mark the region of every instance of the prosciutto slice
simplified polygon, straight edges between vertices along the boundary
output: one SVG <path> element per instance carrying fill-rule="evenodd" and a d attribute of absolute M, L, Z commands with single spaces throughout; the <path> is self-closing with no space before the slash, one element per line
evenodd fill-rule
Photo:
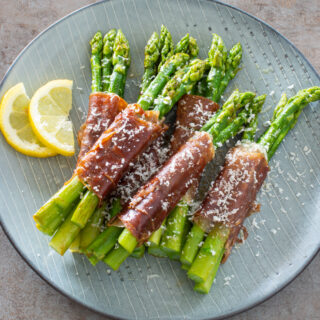
<path fill-rule="evenodd" d="M 206 165 L 214 156 L 214 149 L 211 137 L 207 132 L 196 132 L 163 166 L 159 172 L 151 178 L 147 184 L 140 188 L 129 203 L 124 211 L 118 216 L 123 225 L 138 239 L 139 243 L 145 242 L 154 231 L 158 229 L 163 221 L 194 182 L 198 180 Z"/>
<path fill-rule="evenodd" d="M 222 170 L 208 192 L 200 208 L 194 215 L 194 222 L 201 226 L 208 233 L 216 223 L 221 223 L 225 225 L 231 230 L 225 248 L 226 249 L 223 261 L 227 259 L 235 242 L 237 241 L 239 232 L 242 228 L 244 220 L 252 211 L 255 206 L 255 202 L 256 196 L 262 185 L 267 175 L 269 168 L 264 152 L 259 145 L 252 143 L 239 145 L 232 149 L 228 152 L 224 166 Z"/>
<path fill-rule="evenodd" d="M 80 151 L 78 157 L 78 163 L 82 158 L 90 149 L 98 139 L 103 132 L 109 127 L 119 113 L 126 108 L 127 104 L 126 101 L 117 95 L 116 94 L 108 93 L 96 92 L 98 93 L 92 93 L 89 98 L 89 104 L 87 116 L 86 121 L 81 127 L 79 131 L 78 137 L 78 141 L 80 146 Z"/>
<path fill-rule="evenodd" d="M 81 181 L 101 199 L 104 199 L 117 185 L 120 179 L 128 169 L 130 163 L 134 161 L 163 131 L 164 127 L 158 120 L 158 113 L 151 111 L 145 111 L 137 104 L 127 106 L 122 112 L 117 115 L 112 123 L 105 132 L 104 131 L 93 146 L 84 156 L 79 162 L 77 167 L 76 172 Z"/>

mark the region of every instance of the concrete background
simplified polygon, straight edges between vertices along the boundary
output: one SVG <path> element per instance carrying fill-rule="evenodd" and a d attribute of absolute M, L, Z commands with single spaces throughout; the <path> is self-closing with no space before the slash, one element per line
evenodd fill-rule
<path fill-rule="evenodd" d="M 62 320 L 98 320 L 107 319 L 73 302 L 56 291 L 47 284 L 35 273 L 28 266 L 17 253 L 0 228 L 0 319 L 7 320 L 27 320 L 31 319 Z M 58 19 L 79 8 L 95 1 L 85 0 L 13 0 L 0 0 L 0 78 L 2 78 L 9 66 L 17 55 L 38 33 Z M 305 55 L 316 69 L 320 73 L 320 5 L 319 0 L 298 1 L 294 0 L 229 0 L 224 2 L 240 8 L 262 19 L 271 25 L 293 42 Z M 253 309 L 229 319 L 231 320 L 276 320 L 320 320 L 320 254 L 313 261 L 297 279 L 279 293 L 264 303 Z"/>

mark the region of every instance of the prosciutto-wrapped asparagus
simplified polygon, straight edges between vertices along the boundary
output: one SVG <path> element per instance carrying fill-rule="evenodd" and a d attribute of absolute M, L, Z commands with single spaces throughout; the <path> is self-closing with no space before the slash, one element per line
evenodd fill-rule
<path fill-rule="evenodd" d="M 240 43 L 237 43 L 228 53 L 221 37 L 213 33 L 212 43 L 208 53 L 208 64 L 210 67 L 208 74 L 203 77 L 198 86 L 199 93 L 205 95 L 214 102 L 219 102 L 221 97 L 225 90 L 230 80 L 234 78 L 239 69 L 239 65 L 242 57 L 242 49 Z M 194 198 L 197 187 L 196 182 L 189 190 L 169 216 L 164 227 L 165 230 L 162 235 L 160 245 L 157 251 L 168 256 L 172 259 L 179 259 L 182 248 L 185 240 L 185 236 L 189 229 L 188 213 L 190 204 Z M 180 130 L 182 135 L 189 138 L 195 130 L 200 130 L 201 126 L 197 129 L 190 121 L 190 127 L 185 126 L 183 130 Z M 153 248 L 156 244 L 153 238 L 150 241 Z"/>
<path fill-rule="evenodd" d="M 125 55 L 129 54 L 122 51 L 128 51 L 128 43 L 121 31 L 110 30 L 103 40 L 101 32 L 96 33 L 90 42 L 92 54 L 91 58 L 92 80 L 92 92 L 89 98 L 89 105 L 86 122 L 82 126 L 79 131 L 78 139 L 80 147 L 80 151 L 78 157 L 78 163 L 106 129 L 113 121 L 117 114 L 121 112 L 128 104 L 118 95 L 119 91 L 115 90 L 112 92 L 101 92 L 103 82 L 101 82 L 101 57 L 102 51 L 105 51 L 105 47 L 109 47 L 109 54 L 119 55 L 121 51 Z M 77 177 L 68 181 L 61 190 L 42 207 L 34 216 L 38 228 L 43 232 L 49 235 L 53 234 L 74 206 L 76 201 L 84 190 L 84 186 L 79 184 Z M 121 85 L 113 86 L 118 88 L 123 92 L 119 87 L 124 86 L 125 82 L 121 80 Z M 112 73 L 113 65 L 111 65 L 110 73 Z M 114 52 L 115 43 L 117 50 Z M 113 35 L 117 34 L 117 38 Z"/>
<path fill-rule="evenodd" d="M 191 265 L 187 275 L 196 282 L 195 290 L 204 293 L 208 293 L 210 289 L 221 260 L 225 262 L 228 257 L 242 227 L 245 218 L 257 209 L 255 203 L 256 196 L 269 170 L 268 162 L 285 136 L 294 126 L 303 108 L 309 103 L 320 99 L 320 87 L 314 87 L 297 92 L 297 95 L 288 100 L 283 96 L 275 110 L 273 119 L 269 128 L 260 138 L 257 143 L 246 140 L 229 152 L 223 169 L 209 191 L 199 210 L 194 214 L 194 225 L 189 235 L 182 253 L 181 261 L 186 265 Z M 199 251 L 199 243 L 203 240 L 205 232 L 209 232 L 208 236 Z M 256 128 L 256 119 L 253 119 L 253 128 Z M 249 138 L 254 137 L 249 134 Z"/>
<path fill-rule="evenodd" d="M 129 165 L 152 141 L 157 135 L 152 134 L 147 137 L 143 143 L 141 141 L 141 148 L 132 149 L 129 157 L 125 158 L 124 154 L 120 155 L 116 145 L 121 141 L 125 140 L 134 146 L 143 136 L 136 140 L 133 134 L 127 136 L 131 140 L 127 140 L 124 136 L 124 133 L 130 130 L 120 126 L 118 132 L 115 125 L 114 133 L 107 133 L 113 143 L 101 136 L 92 149 L 105 143 L 112 149 L 112 153 L 101 151 L 105 148 L 99 148 L 105 158 L 105 162 L 100 161 L 100 155 L 98 154 L 99 163 L 96 162 L 95 152 L 89 151 L 85 157 L 85 161 L 81 161 L 78 167 L 82 169 L 76 170 L 77 174 L 73 179 L 78 187 L 84 183 L 88 184 L 90 188 L 85 194 L 76 208 L 73 212 L 70 222 L 76 225 L 80 228 L 84 228 L 90 218 L 94 212 L 99 202 L 100 197 L 105 197 L 114 187 Z M 145 120 L 149 119 L 149 127 L 155 127 L 156 122 L 158 128 L 154 132 L 160 132 L 159 127 L 160 123 L 155 120 L 157 114 L 165 115 L 171 109 L 175 102 L 193 86 L 203 74 L 205 66 L 205 62 L 198 59 L 193 61 L 183 69 L 184 73 L 183 76 L 174 77 L 165 85 L 158 102 L 155 106 L 153 112 L 145 111 L 137 105 L 134 109 L 139 110 L 138 114 Z M 70 243 L 76 232 L 72 232 L 67 236 L 66 228 L 64 231 L 66 242 L 61 246 L 60 240 L 64 238 L 60 236 L 58 252 L 63 254 Z M 121 161 L 115 163 L 117 166 L 117 174 L 111 184 L 112 176 L 109 174 L 114 163 L 110 162 L 103 170 L 100 165 L 109 161 L 111 155 L 112 161 L 117 161 L 121 157 Z M 99 179 L 107 179 L 104 173 L 108 175 L 111 180 L 105 182 L 106 190 L 99 194 L 99 186 L 91 182 L 95 180 L 102 185 Z M 179 60 L 181 55 L 177 54 L 168 60 L 163 66 L 161 70 L 164 71 L 168 67 L 171 71 L 175 58 Z M 86 175 L 82 181 L 78 178 L 87 171 L 83 169 L 87 166 L 93 168 L 87 176 Z M 124 114 L 128 108 L 117 116 L 114 122 Z M 163 82 L 152 84 L 149 86 L 162 86 Z M 130 122 L 123 119 L 123 124 L 130 125 Z M 92 173 L 96 178 L 89 178 Z M 53 240 L 52 247 L 57 247 Z M 82 162 L 84 166 L 79 166 Z M 107 168 L 108 172 L 103 172 Z M 138 134 L 137 130 L 134 134 Z M 71 229 L 74 229 L 73 224 Z M 62 246 L 63 250 L 59 249 Z M 100 172 L 93 172 L 96 170 Z"/>
<path fill-rule="evenodd" d="M 132 168 L 121 180 L 112 196 L 121 199 L 123 207 L 129 202 L 136 192 L 139 187 L 145 183 L 152 175 L 158 171 L 160 167 L 169 156 L 177 151 L 179 147 L 187 141 L 191 133 L 185 134 L 189 123 L 193 128 L 193 130 L 199 130 L 205 122 L 210 119 L 219 107 L 219 105 L 206 98 L 190 95 L 186 95 L 178 102 L 176 121 L 176 127 L 171 142 L 170 148 L 163 147 L 163 142 L 161 137 L 156 140 L 139 158 L 137 162 L 133 164 Z M 110 226 L 100 234 L 91 244 L 86 251 L 91 263 L 95 264 L 98 260 L 102 260 L 105 255 L 110 251 L 115 244 L 119 235 L 121 232 L 121 228 Z M 151 247 L 148 252 L 153 252 Z"/>
<path fill-rule="evenodd" d="M 214 157 L 214 152 L 213 145 L 220 144 L 230 137 L 215 135 L 218 132 L 229 125 L 236 116 L 236 111 L 254 99 L 254 94 L 249 92 L 241 94 L 236 90 L 225 104 L 220 112 L 216 113 L 214 117 L 204 126 L 205 130 L 199 134 L 199 132 L 189 139 L 186 144 L 181 147 L 152 179 L 144 186 L 137 193 L 124 211 L 120 214 L 119 219 L 127 228 L 123 231 L 118 240 L 120 245 L 130 254 L 137 244 L 147 240 L 151 233 L 159 228 L 161 224 L 168 214 L 178 202 L 194 181 L 198 179 L 205 166 Z M 116 249 L 103 260 L 115 269 L 120 265 L 112 263 L 115 261 Z M 239 126 L 233 133 L 237 132 L 241 126 Z"/>

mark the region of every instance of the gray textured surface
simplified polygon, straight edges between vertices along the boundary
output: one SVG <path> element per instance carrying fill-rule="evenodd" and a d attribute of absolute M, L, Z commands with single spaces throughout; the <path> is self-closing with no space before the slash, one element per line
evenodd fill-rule
<path fill-rule="evenodd" d="M 100 317 L 73 303 L 50 288 L 35 274 L 25 264 L 17 255 L 2 234 L 1 236 L 1 283 L 0 318 L 7 319 L 99 319 Z M 27 2 L 23 1 L 11 3 L 2 1 L 1 5 L 2 9 L 0 15 L 0 35 L 2 47 L 1 51 L 0 72 L 2 76 L 12 60 L 25 44 L 41 30 L 56 19 L 87 2 L 71 1 L 66 2 L 58 1 L 50 5 L 43 1 Z M 302 275 L 287 288 L 279 294 L 264 304 L 250 311 L 235 318 L 245 319 L 319 319 L 320 307 L 319 308 L 320 283 L 319 272 L 320 260 L 318 256 Z M 285 24 L 283 17 L 287 13 L 288 19 L 287 24 L 292 26 L 294 21 L 295 28 L 288 28 L 288 36 L 292 36 L 291 40 L 299 46 L 302 51 L 306 50 L 306 56 L 312 60 L 319 56 L 319 47 L 313 48 L 308 56 L 308 50 L 301 44 L 307 41 L 309 49 L 314 44 L 319 46 L 319 40 L 312 37 L 319 37 L 319 14 L 316 10 L 315 1 L 302 8 L 290 1 L 282 1 L 280 10 L 271 7 L 272 4 L 258 3 L 254 6 L 244 5 L 243 9 L 247 10 L 272 23 L 282 16 L 280 25 L 274 25 L 285 34 L 286 29 L 281 29 L 281 25 Z M 233 3 L 241 8 L 241 1 Z M 291 29 L 296 29 L 295 34 L 291 33 Z M 306 36 L 301 30 L 306 30 Z M 5 285 L 9 288 L 4 291 Z"/>

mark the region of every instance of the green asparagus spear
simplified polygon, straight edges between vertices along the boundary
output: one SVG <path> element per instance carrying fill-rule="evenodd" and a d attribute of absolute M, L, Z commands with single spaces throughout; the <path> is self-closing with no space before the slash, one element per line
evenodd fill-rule
<path fill-rule="evenodd" d="M 140 246 L 135 248 L 131 255 L 131 257 L 139 259 L 144 255 L 145 251 L 145 246 L 143 245 Z"/>
<path fill-rule="evenodd" d="M 158 68 L 158 72 L 162 71 L 161 70 L 161 68 L 164 64 L 174 53 L 174 45 L 171 34 L 170 33 L 167 28 L 163 25 L 161 26 L 160 37 L 160 45 L 161 59 Z"/>
<path fill-rule="evenodd" d="M 171 109 L 184 94 L 191 92 L 193 87 L 201 78 L 205 70 L 205 61 L 199 59 L 195 59 L 188 65 L 182 70 L 177 72 L 175 76 L 170 80 L 164 88 L 161 94 L 157 99 L 156 105 L 154 109 L 160 112 L 160 118 L 169 112 Z"/>
<path fill-rule="evenodd" d="M 169 80 L 171 76 L 175 73 L 177 69 L 183 66 L 189 59 L 189 55 L 181 53 L 176 54 L 166 61 L 160 69 L 160 71 L 155 78 L 150 84 L 146 90 L 138 100 L 138 104 L 145 110 L 149 109 L 153 104 L 155 99 L 164 87 Z"/>
<path fill-rule="evenodd" d="M 89 220 L 85 227 L 81 230 L 80 235 L 80 244 L 79 244 L 81 251 L 85 252 L 85 251 L 89 245 L 93 242 L 100 233 L 104 222 L 105 211 L 106 207 L 106 203 L 104 203 L 101 207 L 96 210 Z"/>
<path fill-rule="evenodd" d="M 112 251 L 103 259 L 103 263 L 104 262 L 108 265 L 114 270 L 117 271 L 120 266 L 130 255 L 131 254 L 127 251 L 121 246 L 117 244 L 116 245 Z"/>
<path fill-rule="evenodd" d="M 225 242 L 227 241 L 229 234 L 229 229 L 220 225 L 215 226 L 206 239 L 199 252 L 196 258 L 192 264 L 188 272 L 188 277 L 197 283 L 205 281 L 210 275 L 213 265 L 220 262 L 219 258 L 221 255 L 221 253 L 224 249 Z"/>
<path fill-rule="evenodd" d="M 189 49 L 190 36 L 188 32 L 177 44 L 174 50 L 174 53 L 182 53 L 180 52 L 188 53 Z"/>
<path fill-rule="evenodd" d="M 286 96 L 283 95 L 275 109 L 273 118 L 270 126 L 258 141 L 259 144 L 265 147 L 269 161 L 270 159 L 285 136 L 295 125 L 300 114 L 304 107 L 309 103 L 320 99 L 320 87 L 312 87 L 310 88 L 299 91 L 296 95 L 287 101 Z M 204 293 L 208 293 L 221 260 L 216 258 L 223 255 L 224 243 L 222 248 L 220 244 L 218 250 L 215 250 L 216 257 L 209 251 L 204 252 L 200 251 L 190 268 L 188 274 L 193 280 L 200 282 L 195 286 L 195 290 Z M 217 243 L 221 244 L 226 242 L 227 238 L 213 232 L 205 239 L 210 243 Z M 259 102 L 256 106 L 260 109 Z M 248 138 L 252 139 L 251 133 Z M 250 124 L 256 122 L 252 120 Z M 224 227 L 227 232 L 228 228 Z"/>
<path fill-rule="evenodd" d="M 51 240 L 49 244 L 53 249 L 61 255 L 65 255 L 64 254 L 71 245 L 76 238 L 78 236 L 81 229 L 78 226 L 71 222 L 71 219 L 73 212 L 71 211 L 67 218 L 62 224 L 57 231 Z"/>
<path fill-rule="evenodd" d="M 288 102 L 287 95 L 284 93 L 283 93 L 277 105 L 274 110 L 272 120 L 270 121 L 274 121 L 275 119 L 283 109 L 287 103 Z"/>
<path fill-rule="evenodd" d="M 115 29 L 111 29 L 104 37 L 103 40 L 102 61 L 101 59 L 102 71 L 102 91 L 104 92 L 108 92 L 109 87 L 110 83 L 110 79 L 112 72 L 113 68 L 112 59 L 114 45 L 117 32 Z"/>
<path fill-rule="evenodd" d="M 100 92 L 102 88 L 101 83 L 101 58 L 103 43 L 102 35 L 100 31 L 94 35 L 94 36 L 90 42 L 91 48 L 91 58 L 92 80 L 92 92 Z"/>
<path fill-rule="evenodd" d="M 83 228 L 84 228 L 90 218 L 95 210 L 99 202 L 99 199 L 96 194 L 88 190 L 85 194 L 84 196 L 79 203 L 77 207 L 73 213 L 73 215 L 71 219 L 72 222 L 82 229 Z"/>
<path fill-rule="evenodd" d="M 153 233 L 148 240 L 149 241 L 145 244 L 148 246 L 148 252 L 151 256 L 152 255 L 159 257 L 167 257 L 167 255 L 160 247 L 160 242 L 162 235 L 164 231 L 164 228 L 166 224 L 166 219 L 165 219 L 162 224 L 160 228 L 154 232 Z"/>
<path fill-rule="evenodd" d="M 187 203 L 182 199 L 179 203 L 169 215 L 167 221 L 166 225 L 166 229 L 161 237 L 161 241 L 160 248 L 169 255 L 179 255 L 182 245 L 185 226 L 187 223 L 188 215 L 187 217 L 189 207 Z"/>
<path fill-rule="evenodd" d="M 160 55 L 159 46 L 160 48 L 160 42 L 158 34 L 154 32 L 149 39 L 145 48 L 144 70 L 144 72 L 141 85 L 141 94 L 143 94 L 148 87 L 155 76 L 156 76 L 157 72 L 158 63 Z"/>
<path fill-rule="evenodd" d="M 293 124 L 289 122 L 294 118 L 295 120 L 296 118 L 295 114 L 303 109 L 307 105 L 312 102 L 316 101 L 320 99 L 320 88 L 315 86 L 308 89 L 301 90 L 292 98 L 288 102 L 277 115 L 276 117 L 267 130 L 260 138 L 257 143 L 261 144 L 265 148 L 268 154 L 268 158 L 271 158 L 275 151 L 274 148 L 272 149 L 273 144 L 277 141 L 278 137 L 284 132 L 287 133 L 290 129 Z M 276 146 L 277 148 L 281 141 L 278 141 Z M 273 153 L 270 153 L 270 150 L 273 150 Z M 287 132 L 288 126 L 289 130 Z M 283 135 L 282 139 L 285 137 Z"/>
<path fill-rule="evenodd" d="M 242 57 L 242 47 L 240 43 L 238 43 L 229 51 L 226 64 L 226 69 L 225 74 L 221 81 L 220 85 L 219 90 L 213 98 L 214 101 L 220 101 L 220 99 L 229 83 L 235 76 L 240 69 L 239 67 Z"/>
<path fill-rule="evenodd" d="M 52 235 L 67 216 L 69 209 L 79 197 L 85 189 L 84 185 L 82 184 L 77 176 L 75 176 L 66 184 L 45 204 L 35 213 L 33 217 L 39 229 L 49 235 Z"/>
<path fill-rule="evenodd" d="M 211 67 L 207 79 L 207 90 L 206 94 L 207 98 L 211 99 L 216 102 L 219 102 L 220 98 L 218 93 L 221 83 L 222 79 L 225 75 L 227 55 L 227 51 L 223 41 L 221 37 L 213 33 L 213 37 L 211 47 L 208 53 L 208 60 Z"/>
<path fill-rule="evenodd" d="M 113 66 L 113 71 L 111 75 L 110 81 L 109 92 L 117 94 L 122 97 L 123 97 L 127 71 L 130 65 L 131 60 L 130 57 L 130 50 L 129 43 L 121 30 L 118 30 L 115 40 L 113 50 L 112 62 Z"/>
<path fill-rule="evenodd" d="M 257 115 L 261 112 L 261 110 L 266 98 L 266 95 L 262 95 L 253 99 L 251 108 L 252 112 L 249 116 L 249 118 L 245 120 L 247 124 L 242 138 L 244 140 L 250 141 L 254 141 L 254 137 L 257 130 L 258 123 L 258 119 Z"/>
<path fill-rule="evenodd" d="M 118 227 L 112 226 L 108 227 L 102 232 L 98 235 L 85 251 L 88 257 L 94 257 L 98 260 L 102 260 L 109 251 L 113 248 L 116 243 L 119 236 L 123 229 Z M 117 214 L 121 211 L 121 205 L 119 199 L 113 200 L 112 206 L 110 212 L 110 218 L 114 217 Z"/>
<path fill-rule="evenodd" d="M 189 57 L 196 58 L 198 56 L 199 50 L 199 49 L 196 39 L 191 36 L 190 35 L 189 42 L 188 52 L 187 53 L 191 56 Z"/>

